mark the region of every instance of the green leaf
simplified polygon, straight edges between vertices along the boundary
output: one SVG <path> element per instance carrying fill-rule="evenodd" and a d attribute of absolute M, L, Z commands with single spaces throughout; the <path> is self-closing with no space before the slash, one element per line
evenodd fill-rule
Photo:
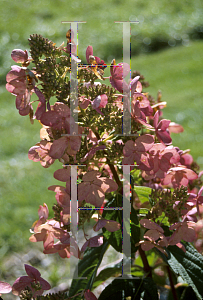
<path fill-rule="evenodd" d="M 113 265 L 112 267 L 109 267 L 102 270 L 96 278 L 94 283 L 93 285 L 93 289 L 95 288 L 111 277 L 116 277 L 122 274 L 122 261 L 118 263 Z"/>
<path fill-rule="evenodd" d="M 134 188 L 133 188 L 136 193 L 138 197 L 142 204 L 143 203 L 149 201 L 149 196 L 151 193 L 151 188 L 143 186 L 134 186 Z"/>
<path fill-rule="evenodd" d="M 145 208 L 141 208 L 137 211 L 139 212 L 139 216 L 146 216 L 149 212 L 149 210 Z"/>
<path fill-rule="evenodd" d="M 157 300 L 159 299 L 157 289 L 157 287 L 153 280 L 153 279 L 148 277 L 143 280 L 142 291 L 144 291 L 144 296 L 143 300 Z"/>
<path fill-rule="evenodd" d="M 113 210 L 104 210 L 103 215 L 102 215 L 105 219 L 109 220 L 113 220 L 118 222 L 121 224 L 121 228 L 118 230 L 114 232 L 110 232 L 103 228 L 104 237 L 106 238 L 115 250 L 121 253 L 122 253 L 122 233 L 123 219 L 123 215 L 122 210 L 114 210 L 113 208 L 116 207 L 123 207 L 123 203 L 122 196 L 121 194 L 117 194 L 111 201 L 109 201 L 105 207 L 112 207 L 112 209 Z M 131 253 L 134 253 L 137 249 L 138 248 L 134 245 L 139 242 L 140 238 L 140 230 L 139 223 L 136 210 L 134 209 L 132 205 L 131 206 L 131 224 L 129 221 L 128 225 L 129 223 L 131 227 Z"/>
<path fill-rule="evenodd" d="M 107 286 L 102 292 L 100 295 L 99 300 L 122 300 L 127 298 L 125 297 L 130 297 L 135 300 L 140 300 L 141 294 L 142 292 L 143 298 L 145 300 L 158 300 L 158 295 L 156 286 L 151 278 L 139 279 L 141 278 L 136 278 L 122 279 L 120 276 L 120 279 L 114 279 L 112 283 Z"/>
<path fill-rule="evenodd" d="M 109 245 L 108 241 L 104 240 L 104 244 L 99 247 L 91 248 L 87 248 L 84 254 L 84 255 L 83 259 L 79 261 L 78 266 L 78 277 L 79 279 L 73 279 L 71 285 L 69 292 L 69 297 L 71 297 L 85 289 L 91 289 L 92 286 L 95 278 L 97 270 Z M 73 298 L 75 300 L 81 300 L 81 296 L 80 295 Z M 77 277 L 76 272 L 75 272 L 73 277 Z M 87 277 L 84 279 L 80 279 L 80 276 L 81 277 Z"/>
<path fill-rule="evenodd" d="M 195 293 L 192 288 L 193 287 L 189 286 L 186 288 L 185 289 L 182 294 L 180 300 L 192 300 L 190 299 L 194 300 L 198 300 Z"/>
<path fill-rule="evenodd" d="M 184 281 L 190 286 L 191 286 L 196 294 L 197 298 L 201 300 L 203 296 L 203 258 L 201 254 L 190 244 L 188 243 L 184 243 L 184 245 L 186 249 L 186 253 L 176 246 L 169 246 L 166 250 L 168 254 L 168 258 L 163 254 L 160 251 L 160 254 L 162 257 L 169 265 L 174 272 L 175 273 L 181 276 Z"/>

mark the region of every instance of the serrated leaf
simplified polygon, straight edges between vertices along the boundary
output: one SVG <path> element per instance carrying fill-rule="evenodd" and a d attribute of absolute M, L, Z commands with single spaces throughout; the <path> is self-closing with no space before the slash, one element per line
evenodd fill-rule
<path fill-rule="evenodd" d="M 184 253 L 181 249 L 176 246 L 169 246 L 166 250 L 168 254 L 168 258 L 163 254 L 159 253 L 162 257 L 169 265 L 174 272 L 175 273 L 181 276 L 184 281 L 190 286 L 192 287 L 198 299 L 201 300 L 203 296 L 203 258 L 201 254 L 190 244 L 188 243 L 184 243 L 185 249 L 186 247 L 186 252 Z"/>
<path fill-rule="evenodd" d="M 186 288 L 185 289 L 182 294 L 180 300 L 192 300 L 190 299 L 194 300 L 198 300 L 195 293 L 192 288 L 193 287 L 189 286 Z"/>
<path fill-rule="evenodd" d="M 69 292 L 69 297 L 71 297 L 85 289 L 91 289 L 94 279 L 95 279 L 97 270 L 102 260 L 103 256 L 107 249 L 109 245 L 108 241 L 104 240 L 104 244 L 99 247 L 91 248 L 87 248 L 87 250 L 85 251 L 83 259 L 78 263 L 78 277 L 86 277 L 86 279 L 73 279 L 71 285 Z M 72 299 L 76 300 L 81 300 L 81 296 L 77 296 Z M 76 272 L 75 272 L 73 277 L 77 277 Z"/>
<path fill-rule="evenodd" d="M 134 186 L 134 188 L 133 188 L 136 193 L 138 197 L 142 204 L 143 203 L 149 201 L 149 196 L 151 193 L 151 188 L 143 186 Z"/>

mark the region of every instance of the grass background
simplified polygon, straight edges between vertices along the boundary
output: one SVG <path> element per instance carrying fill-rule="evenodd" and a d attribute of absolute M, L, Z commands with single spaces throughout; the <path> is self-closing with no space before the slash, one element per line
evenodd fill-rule
<path fill-rule="evenodd" d="M 46 279 L 51 281 L 53 287 L 59 283 L 65 269 L 59 274 L 52 260 L 57 259 L 58 266 L 65 263 L 55 256 L 46 259 L 38 253 L 34 255 L 32 249 L 43 249 L 39 245 L 31 244 L 28 239 L 30 235 L 29 229 L 38 216 L 37 211 L 40 204 L 47 203 L 50 209 L 55 200 L 54 193 L 47 190 L 48 186 L 56 183 L 53 177 L 53 172 L 62 166 L 57 162 L 48 169 L 44 169 L 40 164 L 28 160 L 27 155 L 28 149 L 39 141 L 39 134 L 40 124 L 31 125 L 27 117 L 21 117 L 15 107 L 15 97 L 9 94 L 5 88 L 5 77 L 11 65 L 15 64 L 10 57 L 10 53 L 14 48 L 29 49 L 27 40 L 30 34 L 37 33 L 53 40 L 58 46 L 66 41 L 65 34 L 69 28 L 69 24 L 61 24 L 61 21 L 86 21 L 86 24 L 79 24 L 79 55 L 85 63 L 85 50 L 88 45 L 92 45 L 94 49 L 94 54 L 104 58 L 107 64 L 115 57 L 117 62 L 122 61 L 122 24 L 114 24 L 114 21 L 139 21 L 139 24 L 131 24 L 132 56 L 131 66 L 132 70 L 139 70 L 151 85 L 147 89 L 154 98 L 160 88 L 163 95 L 162 99 L 168 103 L 164 111 L 164 117 L 181 124 L 186 131 L 178 135 L 172 135 L 174 145 L 184 150 L 189 148 L 194 158 L 203 170 L 203 154 L 202 150 L 203 136 L 202 104 L 203 94 L 202 78 L 203 72 L 203 44 L 202 40 L 203 30 L 203 4 L 201 0 L 190 1 L 180 0 L 176 1 L 158 0 L 134 1 L 130 0 L 90 1 L 77 0 L 73 1 L 36 0 L 32 1 L 1 1 L 0 21 L 0 130 L 1 134 L 0 151 L 0 206 L 1 210 L 0 221 L 0 280 L 6 280 L 11 283 L 23 272 L 22 262 L 29 262 L 35 265 L 46 266 Z M 25 257 L 20 253 L 32 253 Z"/>

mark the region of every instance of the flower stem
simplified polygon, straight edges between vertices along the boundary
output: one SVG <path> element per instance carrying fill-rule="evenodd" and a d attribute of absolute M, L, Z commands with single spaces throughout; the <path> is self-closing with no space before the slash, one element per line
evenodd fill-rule
<path fill-rule="evenodd" d="M 152 271 L 151 267 L 150 267 L 145 253 L 142 249 L 140 245 L 139 247 L 139 250 L 140 256 L 142 260 L 144 266 L 144 270 L 147 274 L 147 278 L 148 277 L 152 278 Z"/>
<path fill-rule="evenodd" d="M 114 166 L 109 160 L 110 159 L 106 158 L 107 159 L 107 163 L 109 166 L 113 174 L 115 180 L 119 187 L 123 186 L 122 185 L 121 181 L 120 180 L 116 170 Z M 99 141 L 101 139 L 100 136 L 97 131 L 92 128 L 92 130 Z M 104 151 L 102 152 L 107 154 L 105 150 L 102 150 Z"/>

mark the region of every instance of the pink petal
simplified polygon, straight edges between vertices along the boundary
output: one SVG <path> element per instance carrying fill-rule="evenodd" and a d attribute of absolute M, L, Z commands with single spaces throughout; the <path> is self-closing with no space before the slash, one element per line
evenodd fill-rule
<path fill-rule="evenodd" d="M 126 142 L 124 147 L 123 149 L 123 153 L 125 157 L 129 157 L 133 152 L 134 150 L 135 152 L 135 145 L 134 141 L 130 140 Z"/>
<path fill-rule="evenodd" d="M 183 165 L 190 166 L 192 164 L 193 160 L 192 154 L 191 156 L 189 153 L 187 153 L 182 155 L 181 155 L 180 159 L 180 163 Z"/>
<path fill-rule="evenodd" d="M 156 131 L 157 138 L 160 140 L 158 141 L 160 141 L 167 145 L 172 143 L 172 140 L 169 133 L 166 131 Z"/>
<path fill-rule="evenodd" d="M 118 188 L 118 186 L 116 182 L 111 179 L 105 177 L 101 177 L 103 178 L 99 178 L 103 181 L 101 185 L 101 189 L 106 193 L 109 193 L 117 190 Z"/>
<path fill-rule="evenodd" d="M 133 101 L 139 101 L 139 107 L 141 108 L 145 108 L 149 106 L 150 104 L 149 100 L 147 98 L 144 94 L 136 92 L 133 94 Z"/>
<path fill-rule="evenodd" d="M 145 242 L 141 244 L 141 247 L 143 251 L 147 251 L 150 250 L 155 247 L 155 245 L 149 241 L 143 241 Z"/>
<path fill-rule="evenodd" d="M 128 157 L 124 157 L 122 161 L 122 164 L 125 165 L 134 165 L 134 160 L 133 155 L 132 155 Z"/>
<path fill-rule="evenodd" d="M 116 79 L 112 77 L 109 78 L 109 79 L 112 86 L 116 89 L 121 93 L 123 93 L 123 91 L 126 92 L 128 92 L 128 85 L 125 80 L 117 79 Z M 123 88 L 124 86 L 124 90 Z"/>
<path fill-rule="evenodd" d="M 87 198 L 85 199 L 87 203 L 90 203 L 96 206 L 97 207 L 101 207 L 101 205 L 102 205 L 105 198 L 105 195 L 102 189 L 98 188 L 98 186 L 92 185 L 93 186 L 89 186 L 89 193 Z M 78 199 L 79 201 L 79 197 L 78 195 Z"/>
<path fill-rule="evenodd" d="M 35 112 L 35 116 L 37 120 L 40 120 L 41 116 L 42 118 L 43 113 L 47 112 L 46 111 L 46 103 L 39 102 L 39 103 Z"/>
<path fill-rule="evenodd" d="M 78 201 L 80 202 L 86 199 L 88 196 L 90 192 L 90 183 L 88 182 L 83 182 L 79 184 L 78 187 Z"/>
<path fill-rule="evenodd" d="M 168 241 L 169 245 L 175 245 L 181 241 L 181 236 L 176 230 L 171 236 Z"/>
<path fill-rule="evenodd" d="M 13 294 L 18 296 L 21 292 L 26 286 L 30 286 L 30 285 L 33 280 L 27 276 L 22 276 L 18 278 L 17 278 L 12 287 L 12 292 Z"/>
<path fill-rule="evenodd" d="M 86 292 L 85 290 L 84 297 L 85 295 L 85 300 L 97 300 L 96 296 L 89 290 L 87 290 Z"/>
<path fill-rule="evenodd" d="M 101 102 L 101 96 L 100 95 L 98 96 L 93 100 L 92 105 L 93 109 L 95 109 L 99 107 Z"/>
<path fill-rule="evenodd" d="M 64 136 L 64 137 L 59 138 L 58 140 L 54 140 L 54 141 L 50 149 L 49 155 L 53 158 L 56 159 L 58 159 L 62 157 L 65 151 L 68 146 L 68 138 Z"/>
<path fill-rule="evenodd" d="M 66 182 L 70 180 L 71 172 L 70 167 L 66 167 L 68 168 L 59 169 L 54 172 L 54 178 L 60 181 L 65 182 Z"/>
<path fill-rule="evenodd" d="M 171 182 L 172 178 L 172 174 L 167 174 L 163 180 L 162 184 L 165 185 L 169 185 Z"/>
<path fill-rule="evenodd" d="M 21 67 L 17 66 L 12 66 L 12 70 L 8 72 L 8 74 L 6 76 L 6 80 L 8 83 L 12 81 L 13 80 L 21 80 L 25 81 L 26 80 L 26 76 L 25 69 L 24 71 Z"/>
<path fill-rule="evenodd" d="M 81 108 L 82 109 L 86 109 L 88 106 L 90 102 L 90 100 L 85 98 L 84 99 L 82 103 L 79 103 L 79 104 Z"/>
<path fill-rule="evenodd" d="M 138 81 L 137 84 L 136 91 L 140 93 L 142 92 L 142 85 L 140 81 Z"/>
<path fill-rule="evenodd" d="M 39 100 L 41 103 L 45 103 L 46 101 L 43 93 L 36 87 L 34 87 L 34 90 L 39 99 Z"/>
<path fill-rule="evenodd" d="M 85 181 L 91 181 L 95 179 L 98 179 L 96 178 L 101 176 L 101 173 L 98 171 L 90 171 L 86 173 L 83 175 L 83 176 L 82 180 Z"/>
<path fill-rule="evenodd" d="M 168 128 L 171 121 L 166 119 L 162 119 L 159 123 L 157 127 L 157 130 L 159 130 L 159 129 L 163 131 L 164 131 Z"/>
<path fill-rule="evenodd" d="M 102 245 L 103 243 L 103 236 L 95 236 L 91 238 L 85 242 L 81 249 L 81 252 L 84 252 L 87 247 L 98 247 Z"/>
<path fill-rule="evenodd" d="M 27 50 L 24 51 L 20 49 L 14 49 L 11 54 L 12 59 L 16 62 L 19 63 L 23 63 L 27 61 L 28 59 L 28 54 Z"/>
<path fill-rule="evenodd" d="M 119 223 L 116 221 L 111 220 L 107 220 L 106 225 L 104 226 L 108 231 L 113 232 L 119 230 L 121 226 L 120 223 Z"/>
<path fill-rule="evenodd" d="M 114 66 L 113 67 L 113 75 L 116 80 L 120 80 L 126 77 L 130 71 L 130 67 L 129 64 L 128 64 L 124 62 L 125 63 L 119 63 L 118 65 Z"/>
<path fill-rule="evenodd" d="M 181 236 L 184 241 L 189 242 L 193 242 L 196 238 L 196 234 L 194 229 L 190 227 L 184 226 L 180 226 L 182 227 L 178 230 L 181 230 Z"/>
<path fill-rule="evenodd" d="M 40 278 L 39 281 L 42 287 L 42 290 L 47 290 L 51 289 L 51 285 L 45 280 L 42 278 Z"/>
<path fill-rule="evenodd" d="M 152 229 L 148 230 L 144 235 L 144 238 L 148 238 L 150 240 L 154 241 L 154 242 L 159 239 L 160 235 L 159 236 L 159 231 L 158 231 L 154 229 Z"/>
<path fill-rule="evenodd" d="M 70 109 L 66 104 L 59 102 L 55 102 L 54 106 L 53 107 L 55 112 L 56 112 L 61 116 L 59 117 L 63 117 L 65 118 L 70 117 Z"/>
<path fill-rule="evenodd" d="M 91 55 L 92 57 L 93 53 L 93 47 L 89 45 L 86 50 L 86 58 L 88 65 L 89 63 L 89 56 Z"/>
<path fill-rule="evenodd" d="M 202 186 L 199 191 L 197 197 L 198 195 L 199 200 L 202 196 L 200 195 L 202 195 L 203 191 L 203 186 Z M 202 201 L 199 201 L 199 203 L 202 203 Z"/>
<path fill-rule="evenodd" d="M 135 150 L 140 152 L 144 152 L 150 150 L 152 147 L 154 143 L 154 138 L 153 136 L 149 134 L 144 134 L 146 135 L 143 135 L 139 137 L 135 140 Z"/>
<path fill-rule="evenodd" d="M 39 218 L 42 217 L 44 217 L 46 220 L 48 218 L 49 212 L 48 207 L 46 203 L 44 203 L 42 207 L 42 205 L 39 206 L 38 212 Z"/>
<path fill-rule="evenodd" d="M 194 180 L 198 178 L 198 176 L 195 172 L 190 169 L 187 169 L 187 167 L 184 171 L 186 174 L 188 179 L 190 180 Z"/>
<path fill-rule="evenodd" d="M 28 276 L 33 279 L 38 279 L 41 275 L 39 271 L 35 268 L 29 265 L 25 264 L 24 267 L 25 265 L 25 270 Z"/>
<path fill-rule="evenodd" d="M 81 137 L 79 136 L 70 136 L 69 141 L 70 141 L 70 145 L 72 150 L 77 151 L 80 149 L 81 143 Z"/>
<path fill-rule="evenodd" d="M 183 250 L 185 253 L 186 251 L 186 250 L 185 246 L 181 243 L 177 243 L 176 246 Z"/>
<path fill-rule="evenodd" d="M 43 229 L 42 229 L 40 233 L 36 233 L 31 236 L 30 236 L 29 240 L 32 242 L 36 242 L 43 241 L 46 239 L 47 235 L 47 230 Z"/>
<path fill-rule="evenodd" d="M 184 131 L 184 128 L 180 125 L 173 122 L 170 122 L 168 129 L 170 133 L 180 133 Z"/>
<path fill-rule="evenodd" d="M 59 118 L 59 116 L 57 112 L 53 111 L 48 111 L 44 113 L 43 113 L 40 119 L 41 123 L 47 126 L 48 126 L 52 127 L 54 124 L 58 122 Z"/>
<path fill-rule="evenodd" d="M 117 222 L 112 220 L 100 219 L 99 219 L 97 223 L 93 226 L 94 231 L 98 231 L 102 228 L 105 227 L 108 231 L 112 232 L 116 231 L 120 229 L 120 224 Z"/>
<path fill-rule="evenodd" d="M 12 288 L 10 284 L 2 281 L 0 281 L 0 293 L 10 293 L 12 290 Z"/>
<path fill-rule="evenodd" d="M 17 94 L 14 94 L 15 87 L 12 85 L 8 83 L 7 82 L 6 87 L 7 91 L 17 96 Z"/>
<path fill-rule="evenodd" d="M 159 111 L 157 111 L 154 116 L 154 126 L 156 129 L 158 125 L 159 115 Z"/>
<path fill-rule="evenodd" d="M 40 158 L 37 152 L 36 153 L 36 149 L 37 149 L 41 148 L 38 146 L 34 146 L 30 148 L 28 152 L 28 157 L 29 159 L 34 161 L 36 162 L 40 161 Z"/>
<path fill-rule="evenodd" d="M 24 108 L 25 109 L 20 109 L 19 112 L 20 115 L 25 116 L 29 114 L 29 113 L 33 111 L 33 110 L 32 106 L 29 105 Z"/>
<path fill-rule="evenodd" d="M 130 83 L 131 91 L 131 95 L 133 95 L 137 87 L 138 81 L 140 77 L 141 76 L 137 76 L 133 78 Z"/>
<path fill-rule="evenodd" d="M 139 153 L 138 153 L 136 158 L 135 156 L 135 161 L 137 162 L 139 169 L 147 171 L 152 170 L 154 166 L 153 160 L 154 159 L 150 157 L 148 153 Z"/>
<path fill-rule="evenodd" d="M 100 94 L 101 100 L 99 107 L 99 108 L 103 108 L 107 105 L 108 101 L 108 98 L 106 94 L 102 94 L 101 96 Z"/>
<path fill-rule="evenodd" d="M 144 227 L 148 229 L 152 229 L 157 230 L 162 233 L 164 233 L 164 230 L 159 225 L 154 222 L 147 219 L 141 219 L 140 222 L 140 224 Z"/>

